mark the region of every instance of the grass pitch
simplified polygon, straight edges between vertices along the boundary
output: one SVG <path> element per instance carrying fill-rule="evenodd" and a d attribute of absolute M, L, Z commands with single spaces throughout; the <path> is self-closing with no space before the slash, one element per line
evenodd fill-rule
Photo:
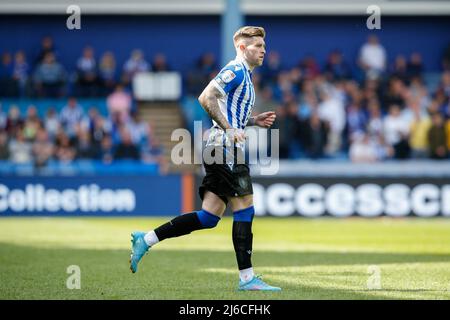
<path fill-rule="evenodd" d="M 316 219 L 289 218 L 279 219 L 257 217 L 254 222 L 254 245 L 253 262 L 256 273 L 261 274 L 266 281 L 284 289 L 279 293 L 249 292 L 236 292 L 238 277 L 231 237 L 231 218 L 223 218 L 216 229 L 195 232 L 187 236 L 168 240 L 155 246 L 143 259 L 136 274 L 130 273 L 128 261 L 130 253 L 130 232 L 134 230 L 149 230 L 165 222 L 166 218 L 0 218 L 0 299 L 296 299 L 450 299 L 450 219 L 400 219 L 382 218 L 367 220 L 359 218 L 337 219 L 328 218 Z M 81 288 L 69 290 L 66 285 L 68 278 L 67 268 L 72 265 L 80 266 L 81 273 Z M 367 286 L 376 283 L 378 277 L 371 270 L 378 268 L 380 289 L 374 290 Z"/>

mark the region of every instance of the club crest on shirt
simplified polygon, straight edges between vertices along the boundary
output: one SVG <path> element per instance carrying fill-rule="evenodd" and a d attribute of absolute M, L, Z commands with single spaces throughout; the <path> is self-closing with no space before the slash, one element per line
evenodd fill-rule
<path fill-rule="evenodd" d="M 236 76 L 234 72 L 230 70 L 224 70 L 220 77 L 221 79 L 224 83 L 228 83 L 232 81 Z"/>

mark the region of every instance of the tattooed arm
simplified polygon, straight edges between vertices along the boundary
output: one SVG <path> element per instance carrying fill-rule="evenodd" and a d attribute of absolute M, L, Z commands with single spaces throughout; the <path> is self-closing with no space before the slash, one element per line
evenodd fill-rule
<path fill-rule="evenodd" d="M 245 135 L 243 131 L 231 127 L 226 118 L 221 112 L 218 103 L 218 99 L 222 97 L 223 94 L 211 81 L 201 94 L 198 99 L 200 103 L 205 110 L 218 125 L 236 142 L 241 142 L 245 141 Z"/>
<path fill-rule="evenodd" d="M 232 128 L 222 113 L 218 104 L 218 100 L 223 94 L 210 82 L 201 94 L 198 99 L 201 105 L 204 109 L 210 116 L 222 129 L 226 130 Z"/>

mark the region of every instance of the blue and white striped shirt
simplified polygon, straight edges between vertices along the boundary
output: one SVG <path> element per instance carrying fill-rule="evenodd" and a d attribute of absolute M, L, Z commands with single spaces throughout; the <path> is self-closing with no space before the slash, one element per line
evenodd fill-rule
<path fill-rule="evenodd" d="M 217 100 L 222 113 L 233 128 L 244 129 L 252 112 L 255 100 L 255 93 L 252 81 L 252 73 L 246 61 L 236 56 L 236 59 L 229 62 L 218 74 L 211 82 L 223 95 Z M 210 133 L 207 145 L 223 145 L 225 137 L 223 137 L 223 129 L 213 120 L 213 126 Z"/>

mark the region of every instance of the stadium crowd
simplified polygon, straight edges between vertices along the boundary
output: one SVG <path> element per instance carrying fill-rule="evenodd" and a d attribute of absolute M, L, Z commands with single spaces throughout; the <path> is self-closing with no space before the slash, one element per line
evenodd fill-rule
<path fill-rule="evenodd" d="M 389 159 L 448 159 L 450 147 L 450 48 L 443 54 L 441 78 L 436 88 L 427 87 L 420 53 L 414 52 L 408 57 L 399 54 L 391 66 L 388 62 L 388 53 L 374 34 L 361 46 L 356 68 L 337 50 L 330 53 L 326 62 L 321 66 L 313 56 L 307 56 L 294 67 L 285 66 L 279 53 L 272 51 L 268 53 L 265 63 L 253 76 L 256 93 L 255 113 L 276 109 L 277 119 L 274 127 L 280 129 L 280 157 L 293 159 L 304 158 L 350 159 L 355 162 L 371 162 Z M 108 163 L 116 159 L 131 159 L 164 164 L 162 147 L 152 132 L 153 125 L 140 119 L 130 92 L 132 79 L 137 72 L 148 71 L 156 72 L 172 70 L 163 54 L 156 54 L 151 62 L 146 61 L 144 53 L 136 48 L 122 67 L 118 69 L 113 51 L 104 52 L 97 61 L 93 47 L 84 48 L 73 72 L 69 72 L 58 60 L 58 52 L 51 37 L 44 37 L 40 53 L 30 62 L 23 50 L 13 55 L 3 51 L 0 67 L 0 97 L 63 98 L 68 97 L 66 106 L 58 112 L 55 108 L 49 107 L 44 117 L 39 117 L 37 107 L 29 106 L 25 115 L 14 105 L 5 110 L 0 109 L 0 160 L 9 160 L 15 163 L 33 162 L 38 168 L 54 160 L 68 162 L 78 159 L 95 159 Z M 219 69 L 214 55 L 206 52 L 184 77 L 186 95 L 197 96 Z M 109 114 L 103 116 L 94 105 L 87 110 L 77 100 L 83 97 L 105 97 Z"/>
<path fill-rule="evenodd" d="M 167 164 L 163 155 L 164 149 L 152 131 L 152 124 L 140 118 L 129 90 L 132 77 L 137 72 L 149 70 L 149 65 L 143 58 L 143 53 L 139 50 L 134 50 L 125 65 L 120 79 L 116 79 L 116 68 L 114 55 L 111 51 L 103 54 L 97 67 L 93 48 L 89 47 L 84 48 L 74 73 L 71 76 L 57 59 L 58 53 L 50 36 L 42 39 L 41 50 L 32 64 L 27 61 L 24 51 L 15 52 L 13 60 L 9 52 L 3 52 L 0 70 L 0 98 L 57 98 L 64 99 L 70 93 L 67 103 L 59 112 L 52 106 L 48 107 L 44 116 L 39 117 L 37 108 L 33 105 L 28 106 L 25 116 L 16 105 L 10 105 L 6 113 L 0 104 L 0 160 L 8 160 L 19 164 L 32 163 L 37 167 L 42 167 L 53 161 L 68 163 L 80 159 L 98 160 L 107 165 L 115 160 L 134 160 L 146 163 L 158 163 L 163 171 L 167 171 Z M 105 97 L 108 111 L 108 115 L 102 115 L 96 106 L 83 106 L 79 104 L 77 97 Z M 158 69 L 160 58 L 156 57 L 153 70 Z"/>
<path fill-rule="evenodd" d="M 389 159 L 448 159 L 450 146 L 450 45 L 442 57 L 442 71 L 437 88 L 430 88 L 425 81 L 421 54 L 415 51 L 408 57 L 399 54 L 391 66 L 388 62 L 388 54 L 376 35 L 370 35 L 365 43 L 361 46 L 355 69 L 338 49 L 330 53 L 325 63 L 322 67 L 313 56 L 307 56 L 294 67 L 284 67 L 280 53 L 274 51 L 269 52 L 262 67 L 253 76 L 256 92 L 255 114 L 276 108 L 277 118 L 274 128 L 280 129 L 280 157 L 293 159 L 306 158 L 350 159 L 354 162 L 374 162 Z M 188 75 L 188 89 L 195 96 L 217 72 L 212 55 L 205 55 L 196 70 Z"/>
<path fill-rule="evenodd" d="M 105 164 L 109 164 L 115 160 L 137 160 L 147 163 L 159 163 L 165 171 L 166 163 L 163 154 L 163 149 L 156 137 L 152 133 L 152 126 L 147 122 L 140 119 L 138 112 L 118 112 L 114 108 L 120 104 L 124 105 L 124 100 L 130 100 L 129 94 L 122 91 L 118 91 L 111 94 L 108 98 L 109 116 L 102 116 L 96 107 L 90 107 L 86 114 L 75 97 L 70 97 L 65 105 L 59 113 L 53 107 L 49 107 L 44 117 L 40 118 L 36 107 L 32 105 L 28 107 L 26 115 L 22 117 L 18 106 L 12 106 L 9 110 L 8 114 L 0 113 L 0 160 L 8 160 L 20 164 L 33 163 L 37 167 L 43 167 L 53 160 L 69 163 L 75 160 L 98 160 Z"/>

